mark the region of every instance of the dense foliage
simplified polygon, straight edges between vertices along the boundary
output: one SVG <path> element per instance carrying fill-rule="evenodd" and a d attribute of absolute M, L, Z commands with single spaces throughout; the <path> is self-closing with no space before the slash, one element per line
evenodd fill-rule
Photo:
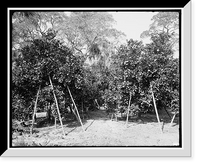
<path fill-rule="evenodd" d="M 72 54 L 72 52 L 63 44 L 58 40 L 54 39 L 54 34 L 52 37 L 52 33 L 50 30 L 43 39 L 35 39 L 31 44 L 26 46 L 21 49 L 21 53 L 17 59 L 13 63 L 12 81 L 13 95 L 13 99 L 16 99 L 16 103 L 19 99 L 23 100 L 26 105 L 24 107 L 31 104 L 33 101 L 39 88 L 48 90 L 44 91 L 39 100 L 46 100 L 52 104 L 54 99 L 52 97 L 48 100 L 49 96 L 52 96 L 48 89 L 47 88 L 50 84 L 50 79 L 51 79 L 56 90 L 60 104 L 64 100 L 69 97 L 67 90 L 67 86 L 75 91 L 79 91 L 82 87 L 83 77 L 83 71 L 80 60 Z M 15 102 L 12 103 L 16 106 Z M 15 108 L 15 106 L 12 107 Z"/>
<path fill-rule="evenodd" d="M 62 114 L 66 113 L 68 107 L 72 103 L 68 91 L 68 86 L 71 91 L 79 110 L 89 107 L 93 111 L 96 105 L 95 101 L 104 106 L 110 110 L 117 110 L 121 108 L 127 109 L 131 93 L 131 110 L 136 108 L 143 112 L 151 111 L 153 107 L 152 96 L 153 91 L 158 109 L 169 108 L 173 111 L 179 109 L 179 88 L 180 82 L 179 59 L 174 57 L 174 50 L 173 46 L 174 38 L 174 34 L 169 32 L 152 30 L 152 28 L 147 32 L 151 39 L 151 43 L 145 45 L 140 41 L 129 40 L 124 44 L 114 49 L 114 44 L 122 34 L 112 27 L 113 18 L 108 13 L 94 12 L 75 12 L 69 17 L 60 13 L 27 13 L 16 13 L 13 17 L 13 38 L 12 71 L 12 111 L 13 119 L 20 119 L 25 120 L 29 119 L 32 114 L 36 96 L 38 89 L 41 88 L 38 104 L 38 111 L 50 111 L 55 104 L 50 86 L 50 80 L 52 80 L 59 105 Z M 156 23 L 164 23 L 158 18 L 163 19 L 166 14 L 161 14 L 154 18 Z M 47 22 L 51 23 L 51 28 L 44 30 Z M 177 20 L 177 15 L 173 14 L 168 17 Z M 170 24 L 174 29 L 179 25 Z M 111 39 L 115 38 L 113 44 Z"/>
<path fill-rule="evenodd" d="M 161 33 L 151 37 L 152 42 L 144 46 L 142 42 L 130 40 L 124 45 L 120 47 L 117 53 L 114 57 L 113 66 L 116 70 L 113 70 L 114 80 L 110 82 L 109 89 L 111 92 L 108 93 L 111 95 L 110 101 L 116 101 L 116 96 L 113 94 L 117 94 L 121 97 L 118 97 L 119 103 L 125 106 L 128 106 L 129 97 L 130 91 L 133 97 L 131 101 L 134 105 L 138 105 L 141 111 L 146 111 L 152 108 L 152 98 L 151 94 L 153 89 L 158 107 L 158 108 L 171 107 L 172 102 L 178 98 L 179 84 L 179 63 L 178 59 L 173 59 L 173 52 L 171 47 L 169 41 L 170 36 L 165 33 Z"/>

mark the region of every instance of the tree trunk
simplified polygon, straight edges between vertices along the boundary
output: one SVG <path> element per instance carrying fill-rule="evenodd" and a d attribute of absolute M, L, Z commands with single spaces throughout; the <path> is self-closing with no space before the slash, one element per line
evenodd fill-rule
<path fill-rule="evenodd" d="M 170 120 L 172 118 L 170 114 L 169 113 L 165 107 L 164 109 L 169 117 L 170 117 Z"/>
<path fill-rule="evenodd" d="M 62 129 L 64 137 L 65 135 L 65 134 L 62 121 L 59 108 L 58 103 L 54 90 L 52 82 L 50 77 L 49 75 L 49 80 L 52 88 L 53 94 L 56 104 L 57 109 L 60 122 Z M 55 121 L 56 121 L 56 120 L 55 119 Z"/>
<path fill-rule="evenodd" d="M 98 107 L 99 110 L 100 108 L 100 106 L 96 98 L 95 101 Z"/>
<path fill-rule="evenodd" d="M 51 104 L 52 103 L 48 102 L 48 108 L 47 106 L 48 114 L 48 122 L 50 125 L 51 119 Z"/>
<path fill-rule="evenodd" d="M 128 124 L 128 120 L 130 108 L 131 99 L 132 95 L 130 91 L 130 96 L 129 100 L 128 109 L 126 122 L 126 128 Z"/>
<path fill-rule="evenodd" d="M 39 95 L 40 89 L 40 85 L 37 93 L 37 94 L 35 103 L 34 110 L 32 117 L 32 123 L 30 133 L 32 135 L 33 128 L 35 117 L 35 116 L 37 109 L 37 103 Z"/>
<path fill-rule="evenodd" d="M 81 103 L 82 111 L 82 115 L 84 121 L 84 117 L 83 104 L 83 100 Z"/>

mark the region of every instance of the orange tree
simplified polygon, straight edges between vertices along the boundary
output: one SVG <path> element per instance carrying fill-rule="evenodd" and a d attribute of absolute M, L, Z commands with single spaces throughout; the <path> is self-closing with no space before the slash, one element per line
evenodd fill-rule
<path fill-rule="evenodd" d="M 179 76 L 180 78 L 179 69 L 179 60 L 178 58 L 174 58 L 173 53 L 172 45 L 170 39 L 171 41 L 171 37 L 169 34 L 162 32 L 164 33 L 156 34 L 151 36 L 152 43 L 148 44 L 145 49 L 145 54 L 147 62 L 144 62 L 149 65 L 148 71 L 147 80 L 149 77 L 149 80 L 153 87 L 153 91 L 155 92 L 155 96 L 157 103 L 158 107 L 163 108 L 171 107 L 174 100 L 179 100 L 179 94 L 180 86 L 179 88 L 180 83 Z"/>
<path fill-rule="evenodd" d="M 40 85 L 41 89 L 51 84 L 49 82 L 49 78 L 51 79 L 56 90 L 56 94 L 58 97 L 59 104 L 63 103 L 64 104 L 70 101 L 68 92 L 67 91 L 67 86 L 71 89 L 74 94 L 74 98 L 77 99 L 81 91 L 83 80 L 83 71 L 81 63 L 78 57 L 74 56 L 70 49 L 59 41 L 55 39 L 56 35 L 54 31 L 50 30 L 45 33 L 41 39 L 35 39 L 28 45 L 22 48 L 18 57 L 13 61 L 12 68 L 12 98 L 13 118 L 22 112 L 22 109 L 17 108 L 18 103 L 20 98 L 21 102 L 22 108 L 27 108 L 35 99 L 36 94 Z M 45 99 L 40 98 L 41 101 Z"/>
<path fill-rule="evenodd" d="M 121 97 L 121 101 L 122 105 L 127 106 L 130 92 L 133 96 L 131 102 L 132 103 L 139 106 L 141 111 L 145 111 L 152 108 L 151 85 L 152 85 L 155 96 L 156 102 L 159 108 L 164 108 L 171 107 L 171 103 L 175 100 L 179 99 L 179 83 L 179 63 L 178 59 L 174 58 L 172 48 L 170 44 L 170 36 L 164 32 L 159 34 L 155 34 L 151 36 L 151 43 L 144 46 L 142 42 L 136 41 L 131 40 L 127 41 L 127 44 L 123 45 L 119 48 L 117 53 L 114 57 L 112 67 L 118 70 L 113 70 L 113 73 L 117 81 L 117 85 L 113 93 L 118 93 Z M 113 84 L 112 81 L 108 88 L 112 89 Z"/>

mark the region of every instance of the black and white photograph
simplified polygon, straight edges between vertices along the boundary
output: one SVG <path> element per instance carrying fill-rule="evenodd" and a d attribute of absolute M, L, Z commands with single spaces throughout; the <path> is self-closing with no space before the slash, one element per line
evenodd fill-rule
<path fill-rule="evenodd" d="M 70 157 L 107 156 L 119 157 L 132 156 L 191 156 L 191 52 L 190 21 L 191 3 L 178 7 L 130 8 L 104 7 L 94 8 L 80 7 L 56 8 L 40 7 L 11 7 L 7 9 L 7 112 L 2 112 L 3 126 L 7 127 L 4 135 L 4 152 L 2 156 L 63 156 Z"/>
<path fill-rule="evenodd" d="M 11 55 L 10 60 L 11 86 L 10 131 L 11 137 L 10 146 L 14 148 L 21 147 L 175 147 L 180 148 L 182 144 L 181 111 L 181 72 L 180 33 L 181 29 L 180 22 L 180 10 L 64 10 L 31 10 L 10 10 L 11 38 L 10 45 Z"/>

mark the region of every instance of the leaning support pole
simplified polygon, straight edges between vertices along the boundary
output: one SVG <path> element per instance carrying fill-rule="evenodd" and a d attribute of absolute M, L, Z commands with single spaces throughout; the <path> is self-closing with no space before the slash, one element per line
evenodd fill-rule
<path fill-rule="evenodd" d="M 151 89 L 153 101 L 154 106 L 155 110 L 158 123 L 160 127 L 161 133 L 163 133 L 163 129 L 162 131 L 163 126 L 161 125 L 158 113 L 156 104 L 153 91 L 152 86 L 151 84 Z"/>
<path fill-rule="evenodd" d="M 59 109 L 58 103 L 54 90 L 52 82 L 50 77 L 49 75 L 49 79 L 53 93 L 54 98 L 55 100 L 58 113 L 59 118 L 61 125 L 63 133 L 64 137 L 65 135 L 65 134 L 62 121 Z M 55 129 L 56 127 L 56 118 L 55 120 Z"/>
<path fill-rule="evenodd" d="M 71 109 L 75 116 L 77 120 L 78 122 L 79 120 L 79 119 L 73 107 Z M 72 106 L 74 105 L 73 103 Z"/>
<path fill-rule="evenodd" d="M 129 100 L 128 109 L 126 121 L 126 128 L 128 124 L 128 120 L 130 109 L 130 107 L 131 99 L 132 95 L 130 91 L 130 96 Z"/>
<path fill-rule="evenodd" d="M 37 93 L 35 104 L 34 107 L 34 111 L 32 117 L 32 123 L 30 131 L 31 136 L 33 131 L 33 126 L 35 118 L 35 116 L 37 108 L 37 103 L 39 95 L 40 89 L 40 85 Z"/>
<path fill-rule="evenodd" d="M 82 130 L 85 131 L 80 117 L 79 113 L 73 98 L 70 90 L 68 86 L 67 87 L 68 91 L 70 95 L 72 101 L 75 107 L 79 120 L 80 123 L 82 127 Z"/>
<path fill-rule="evenodd" d="M 175 118 L 178 113 L 178 111 L 176 111 L 173 116 L 170 123 L 170 125 L 171 127 Z"/>

